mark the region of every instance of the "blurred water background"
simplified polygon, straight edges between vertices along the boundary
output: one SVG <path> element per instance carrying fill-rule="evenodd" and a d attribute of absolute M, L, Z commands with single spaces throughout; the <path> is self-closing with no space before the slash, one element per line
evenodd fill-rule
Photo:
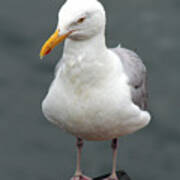
<path fill-rule="evenodd" d="M 33 0 L 29 1 L 19 0 L 1 0 L 0 5 L 0 107 L 0 180 L 68 180 L 74 172 L 76 155 L 75 146 L 75 139 L 70 135 L 66 134 L 51 124 L 43 117 L 40 105 L 53 78 L 54 67 L 61 55 L 63 46 L 61 45 L 48 57 L 44 61 L 40 61 L 39 56 L 39 52 L 40 48 L 43 43 L 55 29 L 57 21 L 57 14 L 59 7 L 63 4 L 63 0 Z M 179 179 L 180 175 L 180 126 L 179 119 L 180 65 L 180 0 L 115 0 L 102 0 L 107 12 L 108 19 L 107 30 L 107 42 L 108 46 L 112 47 L 116 46 L 120 43 L 124 46 L 137 51 L 144 61 L 147 67 L 149 76 L 149 108 L 153 116 L 151 124 L 146 128 L 132 135 L 120 138 L 118 162 L 118 167 L 126 170 L 133 180 L 153 180 L 158 179 L 162 180 Z M 86 174 L 94 177 L 111 171 L 111 155 L 110 142 L 86 142 L 84 149 L 82 166 Z"/>

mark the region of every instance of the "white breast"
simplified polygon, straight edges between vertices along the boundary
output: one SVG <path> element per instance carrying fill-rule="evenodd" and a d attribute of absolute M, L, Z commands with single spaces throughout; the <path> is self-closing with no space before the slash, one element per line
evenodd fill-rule
<path fill-rule="evenodd" d="M 117 57 L 109 51 L 109 56 L 111 56 L 111 60 L 106 62 L 88 60 L 84 61 L 82 56 L 75 60 L 70 59 L 63 64 L 59 70 L 53 83 L 42 105 L 43 111 L 48 120 L 56 124 L 68 132 L 76 136 L 89 140 L 105 140 L 131 133 L 145 126 L 148 122 L 150 118 L 148 113 L 140 110 L 137 106 L 132 103 L 130 94 L 130 90 L 127 81 L 128 81 L 127 76 L 123 73 L 123 69 L 122 65 Z"/>

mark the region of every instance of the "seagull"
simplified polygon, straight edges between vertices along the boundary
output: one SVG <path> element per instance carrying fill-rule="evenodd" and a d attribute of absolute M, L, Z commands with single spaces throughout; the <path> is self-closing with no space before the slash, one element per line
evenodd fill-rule
<path fill-rule="evenodd" d="M 41 59 L 48 54 L 59 44 L 65 40 L 63 54 L 56 67 L 54 79 L 45 98 L 42 103 L 42 110 L 44 115 L 48 120 L 77 138 L 77 161 L 76 170 L 72 180 L 92 180 L 83 174 L 80 167 L 81 155 L 84 140 L 91 141 L 99 141 L 112 140 L 113 159 L 112 164 L 112 171 L 111 175 L 103 180 L 118 180 L 116 173 L 118 138 L 125 135 L 131 134 L 149 124 L 151 118 L 150 114 L 147 110 L 147 87 L 146 68 L 142 61 L 136 53 L 120 46 L 113 48 L 108 48 L 106 45 L 105 35 L 106 15 L 103 5 L 97 0 L 67 0 L 61 8 L 58 15 L 58 22 L 57 27 L 53 35 L 43 44 L 40 54 Z"/>

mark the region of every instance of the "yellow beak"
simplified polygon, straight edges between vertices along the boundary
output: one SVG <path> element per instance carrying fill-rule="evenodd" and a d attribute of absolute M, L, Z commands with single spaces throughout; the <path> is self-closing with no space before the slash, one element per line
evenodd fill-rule
<path fill-rule="evenodd" d="M 40 58 L 43 59 L 43 57 L 50 53 L 53 49 L 65 39 L 73 32 L 69 32 L 61 36 L 59 36 L 59 34 L 60 30 L 56 30 L 54 34 L 46 41 L 42 48 L 40 52 Z"/>

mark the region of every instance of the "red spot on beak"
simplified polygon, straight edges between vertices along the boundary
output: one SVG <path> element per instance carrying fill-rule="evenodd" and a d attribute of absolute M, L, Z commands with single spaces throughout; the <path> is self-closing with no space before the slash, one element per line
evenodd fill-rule
<path fill-rule="evenodd" d="M 49 48 L 46 52 L 45 55 L 48 55 L 51 51 L 52 49 Z"/>

